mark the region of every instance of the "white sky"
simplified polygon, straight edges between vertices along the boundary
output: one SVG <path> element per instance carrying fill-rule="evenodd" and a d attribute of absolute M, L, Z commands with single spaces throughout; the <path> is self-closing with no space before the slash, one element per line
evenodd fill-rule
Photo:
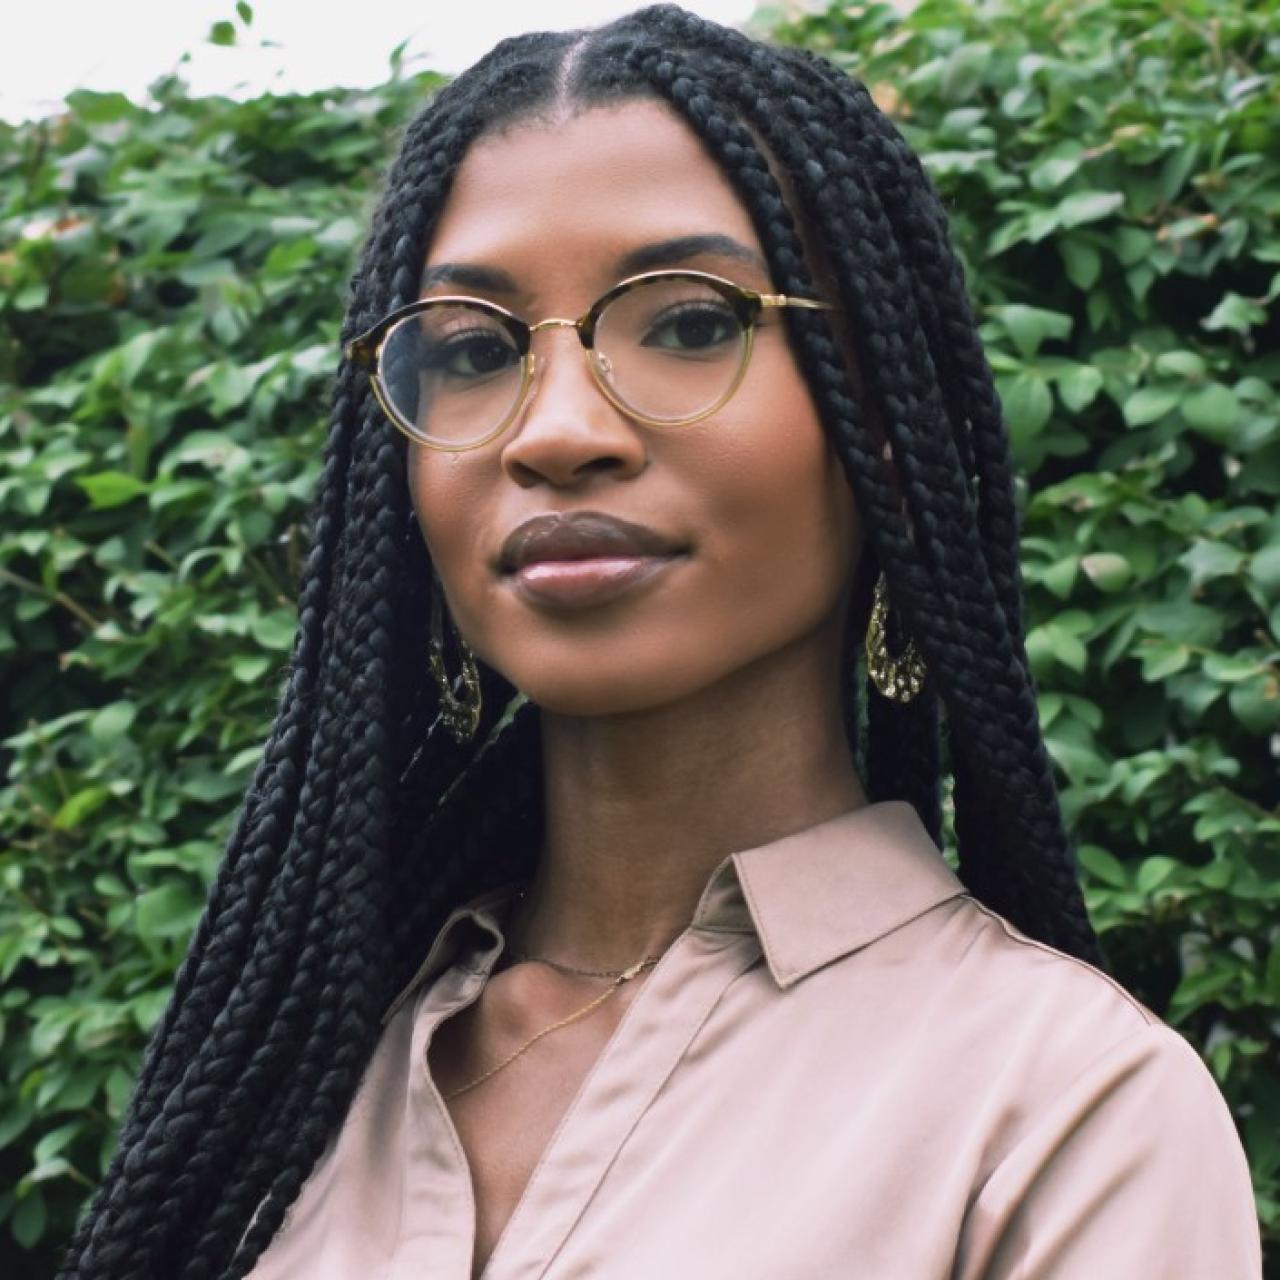
<path fill-rule="evenodd" d="M 370 85 L 387 79 L 389 54 L 402 40 L 411 40 L 404 54 L 414 68 L 455 72 L 467 66 L 502 37 L 524 31 L 596 25 L 640 6 L 644 0 L 252 0 L 253 21 L 247 32 L 236 17 L 234 0 L 0 0 L 4 31 L 0 44 L 0 118 L 13 121 L 57 112 L 67 91 L 80 87 L 122 92 L 141 102 L 150 81 L 178 69 L 196 93 L 256 94 L 268 89 L 309 91 L 341 84 Z M 722 23 L 743 24 L 755 8 L 755 0 L 683 0 L 683 7 Z M 213 22 L 234 20 L 241 45 L 229 48 L 210 46 L 205 38 Z"/>

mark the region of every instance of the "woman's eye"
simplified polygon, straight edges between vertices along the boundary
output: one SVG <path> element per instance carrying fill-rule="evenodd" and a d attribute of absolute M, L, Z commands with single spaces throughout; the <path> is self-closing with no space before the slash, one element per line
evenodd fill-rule
<path fill-rule="evenodd" d="M 519 361 L 518 353 L 509 344 L 490 332 L 470 335 L 461 335 L 427 345 L 424 355 L 424 365 L 428 370 L 450 376 L 467 379 L 484 377 L 503 371 Z"/>
<path fill-rule="evenodd" d="M 693 353 L 706 351 L 737 339 L 738 323 L 732 311 L 725 307 L 712 304 L 697 303 L 671 309 L 654 320 L 642 344 L 676 352 Z"/>

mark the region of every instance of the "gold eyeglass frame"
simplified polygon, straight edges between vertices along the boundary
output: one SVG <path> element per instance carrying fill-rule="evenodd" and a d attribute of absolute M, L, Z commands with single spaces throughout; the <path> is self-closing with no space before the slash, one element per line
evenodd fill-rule
<path fill-rule="evenodd" d="M 368 371 L 374 396 L 391 423 L 413 442 L 441 452 L 465 452 L 488 444 L 506 431 L 525 406 L 533 383 L 537 358 L 531 351 L 532 334 L 544 328 L 574 328 L 579 338 L 590 373 L 604 397 L 618 410 L 648 426 L 659 429 L 683 427 L 699 421 L 718 411 L 735 394 L 744 379 L 753 349 L 756 322 L 765 309 L 792 307 L 816 310 L 836 310 L 835 305 L 823 301 L 755 291 L 711 273 L 685 269 L 666 269 L 636 274 L 614 285 L 577 319 L 549 318 L 530 324 L 497 303 L 470 295 L 442 295 L 421 299 L 396 310 L 345 345 L 344 354 L 349 362 Z M 618 297 L 650 281 L 663 279 L 691 279 L 711 286 L 730 305 L 743 330 L 744 342 L 739 367 L 727 389 L 715 403 L 691 416 L 678 419 L 655 419 L 633 409 L 610 388 L 594 345 L 596 328 L 603 311 Z M 521 360 L 521 383 L 508 415 L 483 437 L 460 444 L 442 442 L 422 433 L 393 407 L 382 376 L 381 356 L 389 336 L 405 320 L 442 305 L 467 305 L 495 317 L 510 334 Z"/>

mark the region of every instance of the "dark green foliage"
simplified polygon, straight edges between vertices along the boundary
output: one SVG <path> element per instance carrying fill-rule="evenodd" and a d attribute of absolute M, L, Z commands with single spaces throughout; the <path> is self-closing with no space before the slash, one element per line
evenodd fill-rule
<path fill-rule="evenodd" d="M 16 129 L 0 125 L 0 680 L 5 690 L 4 790 L 0 794 L 0 1213 L 0 1274 L 50 1276 L 85 1190 L 100 1177 L 146 1035 L 158 1017 L 262 742 L 295 633 L 294 602 L 309 499 L 319 473 L 347 274 L 399 127 L 436 81 L 423 76 L 376 90 L 233 102 L 189 99 L 175 81 L 159 86 L 159 109 L 142 111 L 118 95 L 78 93 L 67 116 Z"/>
<path fill-rule="evenodd" d="M 146 1032 L 158 1016 L 269 721 L 294 633 L 293 605 L 308 499 L 318 474 L 346 275 L 397 130 L 433 83 L 425 78 L 372 91 L 236 103 L 186 99 L 177 83 L 160 86 L 161 109 L 144 113 L 116 95 L 78 94 L 67 117 L 0 133 L 0 667 L 7 702 L 0 811 L 0 1209 L 0 1273 L 45 1277 L 109 1151 Z M 1088 901 L 1118 976 L 1203 1049 L 1244 1128 L 1265 1225 L 1280 1234 L 1280 798 L 1276 762 L 1280 717 L 1280 358 L 1275 356 L 1280 266 L 1276 4 L 1039 4 L 924 4 L 905 22 L 884 6 L 845 6 L 779 27 L 779 36 L 846 60 L 896 116 L 945 193 L 1021 462 L 1029 478 L 1024 541 L 1032 659 L 1044 723 L 1086 872 Z"/>
<path fill-rule="evenodd" d="M 1040 713 L 1087 878 L 1087 900 L 1118 978 L 1201 1048 L 1244 1130 L 1270 1254 L 1280 1250 L 1280 467 L 1280 5 L 1232 0 L 959 4 L 937 0 L 901 20 L 888 5 L 844 5 L 778 26 L 774 37 L 823 51 L 866 81 L 924 159 L 948 205 L 1020 463 L 1029 480 L 1022 541 L 1029 610 L 1028 649 L 1041 690 Z"/>

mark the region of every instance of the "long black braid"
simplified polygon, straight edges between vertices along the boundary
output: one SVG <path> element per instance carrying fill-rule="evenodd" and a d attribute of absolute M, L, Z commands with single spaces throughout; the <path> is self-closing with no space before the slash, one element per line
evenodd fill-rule
<path fill-rule="evenodd" d="M 936 839 L 940 829 L 940 719 L 945 718 L 961 875 L 972 892 L 1032 936 L 1099 964 L 1039 727 L 1024 643 L 1014 498 L 1005 428 L 939 202 L 918 161 L 861 85 L 811 53 L 774 49 L 669 6 L 653 6 L 590 33 L 537 34 L 506 41 L 436 95 L 407 129 L 350 290 L 344 340 L 412 298 L 435 226 L 467 147 L 489 130 L 575 108 L 642 97 L 665 101 L 699 136 L 744 200 L 780 291 L 813 296 L 815 273 L 827 277 L 850 324 L 851 355 L 820 314 L 785 313 L 795 352 L 869 533 L 858 599 L 881 568 L 890 586 L 895 647 L 913 636 L 930 669 L 925 692 L 905 708 L 858 684 L 854 630 L 846 676 L 846 725 L 872 798 L 907 798 Z M 61 1280 L 232 1280 L 251 1270 L 343 1119 L 379 1036 L 381 1016 L 454 905 L 533 868 L 542 831 L 539 717 L 495 671 L 483 670 L 486 713 L 474 746 L 458 747 L 438 723 L 438 696 L 425 665 L 430 564 L 407 494 L 404 445 L 378 411 L 362 375 L 344 364 L 337 377 L 329 437 L 299 592 L 299 627 L 280 709 L 166 1013 L 149 1046 L 112 1165 L 77 1234 Z"/>

